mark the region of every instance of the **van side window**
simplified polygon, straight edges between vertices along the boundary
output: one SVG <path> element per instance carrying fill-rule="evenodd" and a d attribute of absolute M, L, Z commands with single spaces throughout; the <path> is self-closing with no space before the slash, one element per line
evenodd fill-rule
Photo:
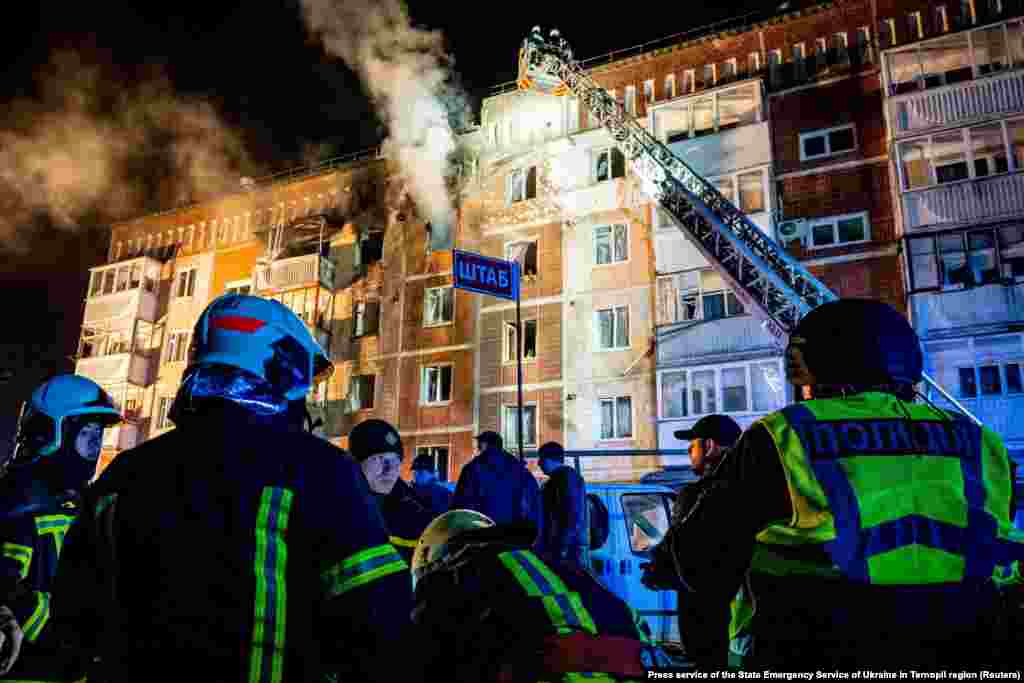
<path fill-rule="evenodd" d="M 604 547 L 610 534 L 609 512 L 603 501 L 595 494 L 587 494 L 587 500 L 590 524 L 590 536 L 589 541 L 591 550 L 597 550 Z"/>
<path fill-rule="evenodd" d="M 628 538 L 633 552 L 642 554 L 647 553 L 662 540 L 670 525 L 670 497 L 662 493 L 650 493 L 648 494 L 622 494 L 622 501 Z"/>

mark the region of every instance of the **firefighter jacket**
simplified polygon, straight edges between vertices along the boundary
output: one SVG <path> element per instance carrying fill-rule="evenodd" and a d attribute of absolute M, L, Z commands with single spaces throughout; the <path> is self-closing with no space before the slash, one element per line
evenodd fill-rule
<path fill-rule="evenodd" d="M 530 521 L 538 527 L 539 533 L 544 534 L 538 483 L 523 463 L 509 453 L 497 448 L 489 448 L 463 467 L 451 504 L 451 509 L 469 509 L 485 514 L 497 524 L 502 524 L 522 520 Z"/>
<path fill-rule="evenodd" d="M 399 478 L 389 494 L 384 495 L 373 494 L 379 505 L 389 534 L 389 541 L 397 550 L 407 564 L 411 563 L 412 555 L 419 538 L 423 531 L 433 519 L 431 511 L 414 492 L 411 486 Z"/>
<path fill-rule="evenodd" d="M 716 471 L 716 481 L 705 490 L 687 517 L 667 535 L 680 578 L 692 591 L 734 596 L 748 566 L 751 570 L 745 604 L 735 606 L 733 631 L 748 630 L 754 637 L 757 666 L 810 665 L 818 662 L 841 666 L 950 668 L 977 664 L 971 657 L 998 649 L 999 600 L 993 576 L 1022 556 L 1024 536 L 1010 525 L 1012 481 L 1006 449 L 994 433 L 958 416 L 873 391 L 850 397 L 807 401 L 770 414 L 747 430 Z"/>
<path fill-rule="evenodd" d="M 209 403 L 201 415 L 182 415 L 178 428 L 119 455 L 86 494 L 80 519 L 67 538 L 53 602 L 55 626 L 82 639 L 84 647 L 102 656 L 105 679 L 113 683 L 160 678 L 186 680 L 310 681 L 326 677 L 337 680 L 382 681 L 406 680 L 415 672 L 402 670 L 404 659 L 392 657 L 393 647 L 400 646 L 412 601 L 408 567 L 388 540 L 388 532 L 359 466 L 341 450 L 310 434 L 268 427 L 230 403 Z"/>
<path fill-rule="evenodd" d="M 647 678 L 643 669 L 663 664 L 656 649 L 649 644 L 650 630 L 637 613 L 590 575 L 576 567 L 526 549 L 490 546 L 477 550 L 454 568 L 423 577 L 416 588 L 415 635 L 428 679 L 463 682 L 523 681 L 631 680 L 635 677 L 609 675 L 611 669 L 637 669 L 636 680 Z"/>
<path fill-rule="evenodd" d="M 553 471 L 541 489 L 541 497 L 544 520 L 540 549 L 562 560 L 573 562 L 582 567 L 588 566 L 587 558 L 589 549 L 589 518 L 585 484 L 582 477 L 574 468 L 564 465 Z"/>
<path fill-rule="evenodd" d="M 0 507 L 0 600 L 12 609 L 25 634 L 22 649 L 16 664 L 3 679 L 27 681 L 71 681 L 80 678 L 85 669 L 85 659 L 73 650 L 61 648 L 50 624 L 53 583 L 66 534 L 79 511 L 78 495 L 70 494 L 52 494 L 42 483 L 30 479 L 31 470 L 9 474 L 3 482 Z"/>

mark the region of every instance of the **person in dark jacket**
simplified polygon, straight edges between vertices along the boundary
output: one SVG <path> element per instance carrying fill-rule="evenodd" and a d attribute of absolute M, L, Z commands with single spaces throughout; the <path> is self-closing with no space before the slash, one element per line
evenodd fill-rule
<path fill-rule="evenodd" d="M 637 613 L 585 571 L 546 554 L 531 552 L 537 529 L 528 521 L 496 526 L 489 518 L 475 511 L 453 510 L 435 520 L 421 537 L 414 558 L 415 601 L 413 641 L 420 645 L 424 679 L 462 683 L 514 683 L 535 681 L 646 680 L 648 669 L 673 666 L 661 650 L 650 643 L 650 629 Z"/>
<path fill-rule="evenodd" d="M 540 550 L 582 568 L 589 567 L 589 544 L 590 528 L 585 484 L 581 474 L 564 463 L 564 451 L 561 445 L 555 442 L 547 442 L 538 451 L 539 468 L 549 477 L 541 488 L 542 509 L 544 516 L 543 534 L 540 540 Z"/>
<path fill-rule="evenodd" d="M 168 414 L 176 428 L 119 455 L 85 493 L 82 514 L 67 536 L 53 597 L 55 627 L 68 639 L 101 656 L 103 666 L 98 679 L 114 683 L 159 679 L 220 681 L 403 680 L 414 674 L 391 651 L 405 636 L 412 599 L 408 568 L 389 541 L 385 524 L 356 463 L 343 451 L 306 431 L 313 427 L 304 399 L 311 386 L 330 374 L 330 363 L 304 323 L 281 303 L 252 296 L 224 295 L 210 304 L 194 327 L 192 360 Z"/>
<path fill-rule="evenodd" d="M 380 508 L 389 532 L 389 539 L 407 563 L 411 561 L 412 552 L 420 535 L 433 518 L 430 509 L 415 493 L 410 485 L 400 479 L 399 472 L 404 453 L 402 442 L 397 430 L 384 420 L 370 419 L 355 425 L 349 436 L 349 451 L 361 467 L 371 490 Z"/>
<path fill-rule="evenodd" d="M 451 504 L 451 510 L 466 509 L 481 512 L 499 524 L 504 524 L 519 520 L 529 520 L 539 529 L 543 529 L 538 482 L 523 463 L 503 449 L 503 438 L 495 432 L 485 431 L 477 436 L 478 455 L 462 468 Z"/>
<path fill-rule="evenodd" d="M 448 488 L 439 483 L 434 459 L 428 454 L 422 454 L 415 459 L 412 465 L 413 485 L 414 492 L 429 508 L 434 519 L 449 510 L 453 494 Z"/>
<path fill-rule="evenodd" d="M 23 410 L 19 423 L 15 450 L 6 476 L 0 483 L 0 603 L 10 607 L 24 633 L 24 648 L 9 676 L 12 680 L 51 681 L 70 681 L 80 678 L 86 667 L 85 655 L 72 649 L 61 648 L 50 622 L 50 597 L 66 533 L 80 510 L 81 493 L 95 475 L 104 429 L 120 421 L 120 416 L 106 392 L 92 380 L 75 375 L 60 375 L 48 380 L 35 390 Z"/>
<path fill-rule="evenodd" d="M 652 562 L 645 566 L 644 584 L 655 590 L 677 588 L 679 631 L 686 654 L 701 670 L 724 670 L 728 665 L 730 606 L 730 597 L 710 596 L 689 591 L 676 580 L 670 544 L 662 542 L 652 550 Z M 689 440 L 689 456 L 694 472 L 701 479 L 686 486 L 680 491 L 673 508 L 672 525 L 681 524 L 704 490 L 711 486 L 715 472 L 727 448 L 733 447 L 742 433 L 740 426 L 729 416 L 714 414 L 699 419 L 691 429 L 673 432 L 676 439 Z"/>

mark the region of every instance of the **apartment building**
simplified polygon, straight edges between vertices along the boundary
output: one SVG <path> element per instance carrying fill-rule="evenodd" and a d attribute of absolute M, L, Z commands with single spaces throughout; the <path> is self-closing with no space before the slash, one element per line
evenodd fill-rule
<path fill-rule="evenodd" d="M 1012 16 L 1021 14 L 1021 3 L 978 2 L 909 7 L 904 21 L 893 20 L 896 46 L 882 53 L 885 104 L 892 161 L 894 196 L 901 213 L 902 242 L 911 317 L 924 343 L 929 372 L 983 422 L 1000 433 L 1018 462 L 1024 455 L 1024 397 L 1020 369 L 1024 359 L 1022 289 L 1024 278 L 1024 45 L 1024 22 Z"/>

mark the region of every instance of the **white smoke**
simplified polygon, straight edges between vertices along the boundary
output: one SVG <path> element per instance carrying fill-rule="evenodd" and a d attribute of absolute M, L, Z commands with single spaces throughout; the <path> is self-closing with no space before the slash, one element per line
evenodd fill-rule
<path fill-rule="evenodd" d="M 406 8 L 399 0 L 302 0 L 306 22 L 311 33 L 319 37 L 328 53 L 342 58 L 359 77 L 389 130 L 384 149 L 388 157 L 397 161 L 412 197 L 420 211 L 431 224 L 432 246 L 436 249 L 450 249 L 455 215 L 446 179 L 451 172 L 450 156 L 457 146 L 451 119 L 464 119 L 468 109 L 466 98 L 453 84 L 451 68 L 454 61 L 444 52 L 442 34 L 413 27 Z"/>

